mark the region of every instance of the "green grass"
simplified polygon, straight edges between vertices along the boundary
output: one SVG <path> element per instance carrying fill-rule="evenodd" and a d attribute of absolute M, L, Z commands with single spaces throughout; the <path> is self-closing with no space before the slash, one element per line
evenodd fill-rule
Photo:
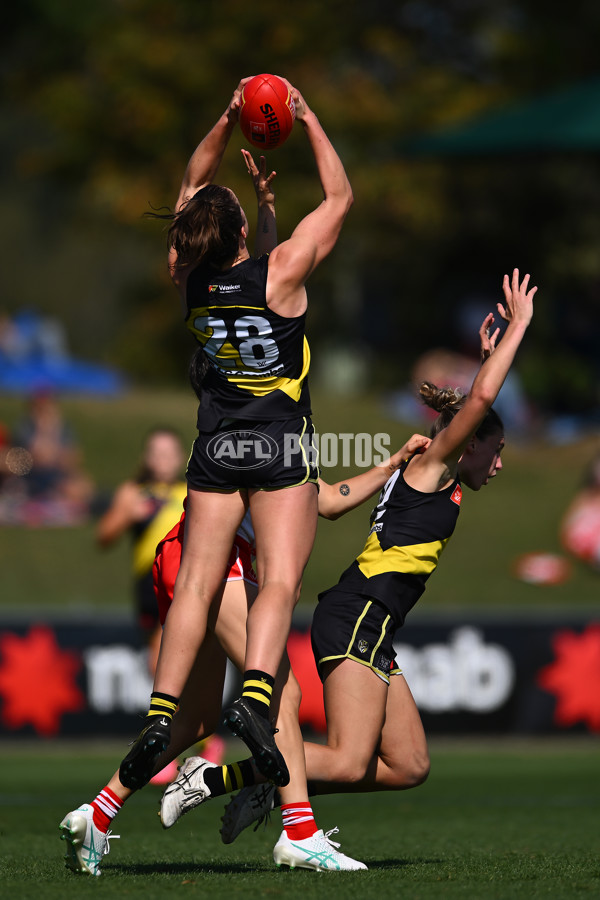
<path fill-rule="evenodd" d="M 561 516 L 579 484 L 582 474 L 597 447 L 593 437 L 567 446 L 535 444 L 507 446 L 504 455 L 505 469 L 496 481 L 476 495 L 466 490 L 458 528 L 417 610 L 453 610 L 466 607 L 490 608 L 559 607 L 571 610 L 597 605 L 598 575 L 576 564 L 571 579 L 561 586 L 541 587 L 524 584 L 510 575 L 514 557 L 526 551 L 560 552 L 558 529 Z M 3 527 L 2 609 L 85 610 L 96 612 L 117 607 L 131 608 L 128 541 L 104 553 L 95 548 L 93 523 L 79 528 L 43 530 Z M 158 422 L 179 428 L 187 444 L 194 437 L 195 401 L 190 391 L 135 391 L 113 400 L 64 398 L 64 411 L 80 437 L 87 468 L 100 488 L 109 492 L 134 472 L 145 432 Z M 312 607 L 317 593 L 335 582 L 365 541 L 369 509 L 368 505 L 335 522 L 320 521 L 316 545 L 305 575 L 303 602 Z M 399 447 L 415 426 L 392 421 L 382 413 L 377 397 L 340 398 L 314 392 L 314 419 L 318 431 L 390 433 L 393 447 Z M 22 410 L 22 399 L 0 398 L 0 421 L 12 424 Z M 348 475 L 348 470 L 325 468 L 322 475 L 331 482 Z"/>
<path fill-rule="evenodd" d="M 567 898 L 600 894 L 600 861 L 598 752 L 591 740 L 576 742 L 432 742 L 432 773 L 427 783 L 414 791 L 394 794 L 346 795 L 317 798 L 314 804 L 319 823 L 328 828 L 339 824 L 343 849 L 368 863 L 368 873 L 322 874 L 274 869 L 270 853 L 279 833 L 279 814 L 266 831 L 246 832 L 231 846 L 222 845 L 217 831 L 224 801 L 218 800 L 187 816 L 172 829 L 164 833 L 156 816 L 161 791 L 150 786 L 133 799 L 115 822 L 115 832 L 122 836 L 105 859 L 101 879 L 78 877 L 64 870 L 57 825 L 66 812 L 92 797 L 102 787 L 120 758 L 122 748 L 97 748 L 64 744 L 6 749 L 0 754 L 1 832 L 0 894 L 8 898 L 143 897 L 148 900 L 173 896 L 223 898 L 320 898 L 349 895 L 374 900 L 445 898 Z"/>

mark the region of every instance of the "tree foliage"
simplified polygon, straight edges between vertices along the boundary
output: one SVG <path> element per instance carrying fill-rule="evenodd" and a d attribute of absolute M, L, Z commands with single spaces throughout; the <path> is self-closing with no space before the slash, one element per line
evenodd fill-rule
<path fill-rule="evenodd" d="M 586 77 L 595 71 L 600 10 L 591 0 L 574 0 L 567 17 L 537 0 L 372 0 L 367 5 L 318 0 L 291 5 L 264 0 L 258 6 L 235 0 L 101 0 L 86 5 L 69 0 L 24 0 L 6 12 L 2 73 L 4 303 L 9 311 L 24 303 L 61 316 L 78 351 L 111 360 L 146 378 L 180 378 L 188 344 L 165 270 L 164 237 L 157 225 L 142 218 L 146 209 L 173 203 L 189 154 L 226 105 L 239 77 L 261 71 L 279 71 L 299 86 L 324 123 L 348 169 L 357 200 L 335 253 L 311 280 L 310 335 L 317 357 L 337 340 L 369 356 L 373 378 L 387 386 L 405 378 L 416 355 L 436 343 L 457 344 L 455 306 L 474 290 L 495 297 L 503 272 L 514 265 L 531 268 L 541 288 L 539 300 L 546 322 L 536 333 L 524 371 L 542 403 L 556 396 L 555 376 L 540 365 L 546 348 L 561 356 L 561 404 L 569 405 L 570 388 L 594 403 L 588 326 L 600 283 L 597 159 L 583 158 L 489 161 L 407 160 L 394 150 L 407 135 L 460 120 L 485 109 Z M 314 167 L 300 129 L 268 162 L 277 169 L 278 219 L 282 238 L 319 197 Z M 240 161 L 241 132 L 229 147 L 219 179 L 235 188 L 250 214 L 253 195 Z M 576 305 L 575 321 L 564 310 Z"/>

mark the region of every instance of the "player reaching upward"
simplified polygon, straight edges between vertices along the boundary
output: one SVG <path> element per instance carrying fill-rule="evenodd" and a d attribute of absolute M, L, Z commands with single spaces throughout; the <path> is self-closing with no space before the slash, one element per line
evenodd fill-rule
<path fill-rule="evenodd" d="M 203 347 L 208 364 L 198 415 L 198 433 L 187 468 L 188 492 L 185 544 L 173 602 L 164 631 L 147 723 L 121 765 L 121 783 L 136 789 L 148 782 L 158 756 L 169 745 L 171 720 L 206 632 L 208 612 L 219 589 L 237 529 L 249 504 L 256 534 L 258 596 L 249 613 L 242 696 L 225 711 L 226 724 L 248 744 L 261 772 L 281 785 L 289 778 L 285 760 L 275 742 L 269 720 L 275 677 L 283 654 L 303 572 L 314 541 L 317 513 L 317 472 L 302 450 L 301 441 L 312 434 L 307 380 L 310 352 L 303 332 L 307 305 L 305 283 L 316 267 L 333 249 L 352 201 L 352 191 L 339 158 L 316 117 L 297 90 L 287 83 L 296 105 L 296 118 L 305 132 L 314 156 L 324 196 L 322 201 L 268 257 L 251 258 L 247 248 L 248 222 L 234 192 L 213 182 L 239 114 L 240 95 L 245 79 L 237 88 L 225 113 L 201 142 L 188 163 L 169 231 L 169 267 L 184 304 L 187 325 Z M 224 467 L 217 454 L 221 439 L 235 431 L 238 447 L 247 446 L 248 435 L 257 432 L 280 449 L 266 466 Z M 283 457 L 292 435 L 299 452 Z"/>
<path fill-rule="evenodd" d="M 253 535 L 251 520 L 248 513 L 236 535 L 228 564 L 228 572 L 209 617 L 207 634 L 195 662 L 173 722 L 172 739 L 168 748 L 154 765 L 157 772 L 199 739 L 211 735 L 219 719 L 227 656 L 243 671 L 248 609 L 256 595 L 256 578 L 252 569 Z M 300 692 L 286 655 L 278 671 L 276 697 L 273 707 L 285 754 L 290 760 L 290 784 L 280 789 L 284 829 L 273 854 L 277 863 L 326 870 L 358 870 L 366 866 L 339 852 L 338 847 L 316 825 L 308 799 L 302 741 L 298 723 Z M 75 872 L 100 875 L 100 863 L 109 846 L 111 822 L 134 791 L 123 784 L 116 772 L 92 802 L 68 813 L 60 824 L 61 835 L 67 844 L 66 865 Z M 165 795 L 162 806 L 162 823 L 169 828 L 179 816 L 209 797 L 217 797 L 237 788 L 265 781 L 251 759 L 221 767 L 192 756 L 182 769 L 183 789 Z M 331 485 L 320 480 L 319 512 L 324 518 L 335 519 L 372 497 L 407 456 L 430 442 L 420 434 L 414 436 L 387 461 L 346 481 Z M 185 519 L 183 515 L 181 521 L 159 544 L 153 569 L 161 621 L 167 616 L 180 563 Z M 207 682 L 210 673 L 210 690 L 199 695 L 199 687 Z"/>

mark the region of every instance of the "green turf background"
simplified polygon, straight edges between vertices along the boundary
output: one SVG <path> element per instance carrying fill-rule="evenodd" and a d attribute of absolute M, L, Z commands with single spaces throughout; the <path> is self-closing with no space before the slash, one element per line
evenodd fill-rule
<path fill-rule="evenodd" d="M 465 490 L 459 526 L 418 608 L 418 613 L 467 607 L 491 610 L 507 606 L 514 612 L 528 607 L 576 610 L 597 605 L 599 576 L 576 563 L 569 582 L 548 588 L 525 584 L 512 577 L 511 566 L 518 554 L 529 551 L 560 552 L 558 528 L 564 510 L 580 484 L 583 472 L 599 445 L 593 437 L 558 447 L 539 441 L 522 444 L 508 443 L 504 453 L 504 470 L 494 482 L 476 494 Z M 92 523 L 79 528 L 49 529 L 0 528 L 2 556 L 0 611 L 32 609 L 97 612 L 116 608 L 130 610 L 128 541 L 102 553 L 94 545 L 94 527 Z M 166 424 L 179 428 L 187 444 L 194 438 L 195 400 L 189 391 L 172 392 L 135 390 L 116 399 L 64 398 L 62 407 L 80 438 L 87 469 L 101 490 L 109 492 L 134 472 L 145 433 L 155 424 Z M 332 584 L 362 546 L 366 533 L 370 504 L 335 522 L 320 521 L 316 545 L 306 572 L 302 602 L 312 607 L 319 591 Z M 389 433 L 393 446 L 399 446 L 418 425 L 400 423 L 385 416 L 379 398 L 368 395 L 353 398 L 333 397 L 314 392 L 314 419 L 317 430 L 337 433 L 348 432 Z M 11 426 L 23 409 L 22 398 L 0 398 L 0 420 Z M 324 468 L 322 477 L 333 482 L 358 470 Z"/>
<path fill-rule="evenodd" d="M 524 898 L 596 897 L 600 895 L 600 857 L 598 749 L 591 740 L 557 741 L 432 742 L 432 773 L 427 783 L 412 792 L 316 798 L 315 812 L 324 829 L 339 825 L 343 849 L 368 863 L 369 872 L 342 874 L 276 870 L 270 856 L 281 826 L 278 813 L 266 831 L 245 831 L 233 845 L 223 846 L 217 833 L 224 800 L 218 799 L 189 814 L 166 833 L 156 817 L 161 790 L 150 786 L 131 800 L 116 820 L 114 831 L 122 837 L 114 842 L 99 879 L 74 876 L 63 868 L 63 846 L 59 841 L 58 823 L 69 810 L 94 797 L 119 761 L 121 748 L 101 750 L 87 745 L 48 744 L 44 747 L 19 746 L 0 752 L 0 836 L 2 843 L 0 894 L 12 900 L 27 898 L 143 897 L 147 900 L 166 897 L 223 898 L 304 898 L 357 897 L 376 900 L 443 898 Z"/>

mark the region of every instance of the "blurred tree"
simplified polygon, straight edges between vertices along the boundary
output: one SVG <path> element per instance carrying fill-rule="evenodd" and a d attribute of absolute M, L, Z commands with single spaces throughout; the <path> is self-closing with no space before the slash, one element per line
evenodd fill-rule
<path fill-rule="evenodd" d="M 543 289 L 539 300 L 553 310 L 552 320 L 531 339 L 538 345 L 527 365 L 540 402 L 552 403 L 552 385 L 539 372 L 542 346 L 562 352 L 565 300 L 583 310 L 569 330 L 582 332 L 600 276 L 597 160 L 588 158 L 497 162 L 402 161 L 392 149 L 403 137 L 421 130 L 458 121 L 487 108 L 595 73 L 600 10 L 592 0 L 573 0 L 568 15 L 537 0 L 376 0 L 364 5 L 311 0 L 289 7 L 276 0 L 252 6 L 237 0 L 98 0 L 90 5 L 68 0 L 23 0 L 5 11 L 1 75 L 4 89 L 0 125 L 4 215 L 1 234 L 4 305 L 9 311 L 23 302 L 61 315 L 77 352 L 118 363 L 143 379 L 180 379 L 189 342 L 180 323 L 178 302 L 166 276 L 163 234 L 142 215 L 150 207 L 173 203 L 189 153 L 225 106 L 240 76 L 266 70 L 283 73 L 299 86 L 326 125 L 347 166 L 357 199 L 334 256 L 311 279 L 310 335 L 317 361 L 337 340 L 370 360 L 371 379 L 384 387 L 405 379 L 416 354 L 436 343 L 456 343 L 456 308 L 473 289 L 496 292 L 504 270 L 516 264 L 531 268 Z M 280 235 L 284 237 L 319 194 L 307 143 L 298 131 L 269 163 L 276 167 Z M 232 139 L 220 177 L 235 188 L 250 215 L 253 195 L 239 158 L 241 134 Z M 582 381 L 567 359 L 586 357 L 586 345 L 574 336 L 563 366 Z"/>

